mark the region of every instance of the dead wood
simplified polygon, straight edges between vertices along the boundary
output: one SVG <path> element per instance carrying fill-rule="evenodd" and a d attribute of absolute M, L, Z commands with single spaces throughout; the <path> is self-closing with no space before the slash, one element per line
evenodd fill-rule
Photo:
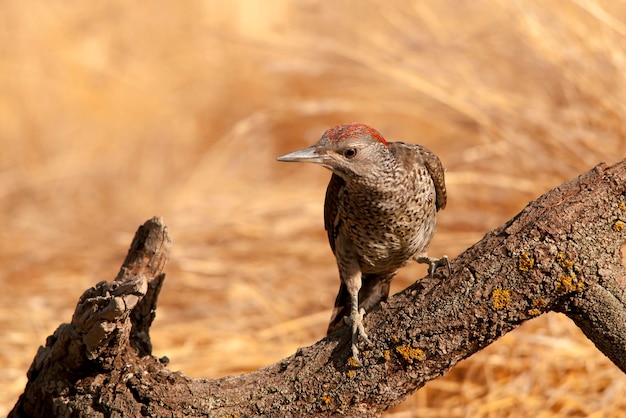
<path fill-rule="evenodd" d="M 571 318 L 607 357 L 626 373 L 626 160 L 610 167 L 603 164 L 535 200 L 510 221 L 490 233 L 452 261 L 452 273 L 445 278 L 441 268 L 435 278 L 423 278 L 367 315 L 365 322 L 373 347 L 363 347 L 363 367 L 350 362 L 350 340 L 347 327 L 309 347 L 299 349 L 294 355 L 252 373 L 213 380 L 191 379 L 167 369 L 166 362 L 152 357 L 149 334 L 171 244 L 166 229 L 157 217 L 146 222 L 138 231 L 117 279 L 99 283 L 82 295 L 70 324 L 62 324 L 39 350 L 29 370 L 27 387 L 9 417 L 46 416 L 211 416 L 243 417 L 260 415 L 284 417 L 344 415 L 365 417 L 374 416 L 397 404 L 428 381 L 443 374 L 460 361 L 477 352 L 517 326 L 548 311 L 563 312 Z"/>

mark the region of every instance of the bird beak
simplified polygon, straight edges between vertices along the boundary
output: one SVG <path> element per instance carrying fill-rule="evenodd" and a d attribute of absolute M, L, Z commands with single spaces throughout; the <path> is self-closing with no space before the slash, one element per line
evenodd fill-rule
<path fill-rule="evenodd" d="M 320 164 L 324 164 L 327 160 L 326 155 L 320 155 L 317 150 L 317 146 L 313 146 L 308 148 L 300 150 L 278 157 L 277 160 L 283 162 L 308 162 Z"/>

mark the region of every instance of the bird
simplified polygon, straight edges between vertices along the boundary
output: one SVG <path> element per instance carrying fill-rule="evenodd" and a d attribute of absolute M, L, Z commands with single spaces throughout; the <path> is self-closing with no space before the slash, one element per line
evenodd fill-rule
<path fill-rule="evenodd" d="M 336 126 L 326 131 L 315 145 L 278 157 L 277 161 L 315 163 L 330 170 L 332 174 L 326 191 L 324 207 L 324 226 L 339 270 L 340 286 L 327 332 L 327 336 L 347 323 L 352 328 L 351 350 L 354 360 L 360 365 L 358 343 L 359 337 L 372 346 L 363 324 L 364 313 L 371 311 L 379 302 L 387 300 L 391 282 L 398 270 L 412 260 L 429 265 L 429 275 L 433 277 L 436 267 L 445 266 L 450 274 L 449 257 L 429 258 L 427 252 L 435 231 L 437 212 L 445 208 L 447 200 L 444 169 L 440 160 L 432 151 L 421 145 L 402 142 L 388 142 L 377 130 L 363 123 L 350 123 Z"/>

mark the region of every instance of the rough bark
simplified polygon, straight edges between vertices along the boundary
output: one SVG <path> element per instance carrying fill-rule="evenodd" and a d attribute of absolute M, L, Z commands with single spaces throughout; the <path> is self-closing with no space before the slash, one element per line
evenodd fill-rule
<path fill-rule="evenodd" d="M 152 357 L 148 331 L 164 277 L 163 270 L 170 245 L 166 229 L 158 218 L 148 221 L 139 230 L 120 273 L 114 282 L 103 282 L 86 291 L 80 299 L 71 324 L 62 324 L 40 349 L 28 373 L 28 386 L 9 416 L 190 416 L 241 417 L 261 415 L 282 417 L 346 415 L 372 418 L 406 398 L 409 394 L 526 321 L 551 310 L 566 313 L 610 360 L 626 373 L 626 159 L 610 168 L 603 164 L 540 197 L 510 221 L 490 233 L 452 261 L 452 273 L 446 278 L 441 268 L 435 278 L 423 278 L 367 315 L 365 322 L 373 347 L 363 346 L 362 368 L 350 361 L 350 339 L 346 327 L 310 347 L 299 349 L 294 355 L 252 373 L 213 380 L 191 379 L 168 370 L 164 361 Z"/>

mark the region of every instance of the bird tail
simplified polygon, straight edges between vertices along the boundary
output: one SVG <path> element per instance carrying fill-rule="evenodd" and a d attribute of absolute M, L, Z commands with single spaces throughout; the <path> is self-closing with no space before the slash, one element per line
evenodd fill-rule
<path fill-rule="evenodd" d="M 387 300 L 390 289 L 390 283 L 395 274 L 392 274 L 383 276 L 372 274 L 363 276 L 361 288 L 359 292 L 359 307 L 364 309 L 367 313 L 380 302 Z M 342 327 L 345 323 L 343 318 L 350 315 L 351 307 L 351 297 L 344 283 L 342 281 L 336 298 L 333 312 L 328 326 L 327 335 Z"/>

